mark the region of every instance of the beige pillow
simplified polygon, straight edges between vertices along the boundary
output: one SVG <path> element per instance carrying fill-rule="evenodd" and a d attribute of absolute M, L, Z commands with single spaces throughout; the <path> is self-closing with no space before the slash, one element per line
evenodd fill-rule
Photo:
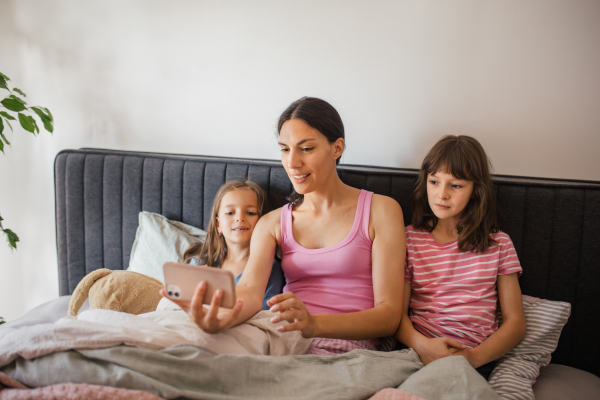
<path fill-rule="evenodd" d="M 143 211 L 139 215 L 139 225 L 136 232 L 136 236 L 132 247 L 129 266 L 127 270 L 141 273 L 159 280 L 164 283 L 162 267 L 165 262 L 170 261 L 176 262 L 180 261 L 185 250 L 192 244 L 204 240 L 206 232 L 198 228 L 176 221 L 170 220 L 159 214 Z"/>

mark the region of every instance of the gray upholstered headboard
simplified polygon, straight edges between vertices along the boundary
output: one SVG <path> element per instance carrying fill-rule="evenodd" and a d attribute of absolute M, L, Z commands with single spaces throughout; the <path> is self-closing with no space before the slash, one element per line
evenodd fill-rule
<path fill-rule="evenodd" d="M 57 155 L 55 163 L 56 219 L 60 295 L 71 294 L 80 280 L 88 273 L 99 268 L 126 269 L 138 222 L 138 213 L 143 210 L 163 214 L 168 218 L 206 229 L 210 209 L 215 193 L 224 182 L 244 176 L 263 185 L 267 190 L 272 207 L 282 207 L 292 187 L 280 163 L 276 161 L 117 151 L 96 149 L 63 150 Z M 562 334 L 558 348 L 553 355 L 553 362 L 573 366 L 600 375 L 600 289 L 600 182 L 589 182 L 497 176 L 495 180 L 501 219 L 501 228 L 511 236 L 524 269 L 520 282 L 524 294 L 547 299 L 567 301 L 572 304 L 572 315 Z M 411 222 L 410 196 L 416 179 L 416 170 L 341 165 L 338 169 L 342 180 L 353 186 L 393 197 L 403 207 L 406 224 Z"/>

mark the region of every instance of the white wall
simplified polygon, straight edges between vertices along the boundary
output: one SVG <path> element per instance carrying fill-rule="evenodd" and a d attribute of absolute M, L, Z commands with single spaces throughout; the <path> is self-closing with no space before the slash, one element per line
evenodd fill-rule
<path fill-rule="evenodd" d="M 37 138 L 19 127 L 7 135 L 13 146 L 0 156 L 0 209 L 5 225 L 20 234 L 19 250 L 12 253 L 0 238 L 0 315 L 8 320 L 58 295 L 54 214 L 53 159 L 61 149 L 89 147 L 277 159 L 278 153 L 273 134 L 279 113 L 292 101 L 306 94 L 324 98 L 336 106 L 346 124 L 348 150 L 343 159 L 345 163 L 417 168 L 428 149 L 442 134 L 471 134 L 482 142 L 499 174 L 600 180 L 600 2 L 594 0 L 464 1 L 191 1 L 128 0 L 58 1 L 0 0 L 0 70 L 28 94 L 27 101 L 50 108 L 56 119 L 55 135 L 43 132 Z"/>

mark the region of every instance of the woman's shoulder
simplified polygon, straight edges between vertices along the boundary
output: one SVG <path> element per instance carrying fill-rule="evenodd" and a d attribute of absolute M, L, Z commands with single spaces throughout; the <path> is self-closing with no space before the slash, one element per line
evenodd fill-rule
<path fill-rule="evenodd" d="M 397 201 L 389 196 L 381 195 L 373 193 L 371 202 L 371 206 L 372 210 L 383 211 L 402 211 L 401 207 Z"/>

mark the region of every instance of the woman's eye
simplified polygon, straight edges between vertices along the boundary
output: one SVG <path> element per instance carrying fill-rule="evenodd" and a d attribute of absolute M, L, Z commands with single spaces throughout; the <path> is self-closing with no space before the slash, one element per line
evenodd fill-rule
<path fill-rule="evenodd" d="M 462 185 L 455 184 L 451 186 L 454 188 L 458 188 L 456 189 L 462 188 Z"/>
<path fill-rule="evenodd" d="M 289 150 L 290 149 L 281 148 L 281 152 L 288 152 Z"/>
<path fill-rule="evenodd" d="M 315 148 L 302 148 L 302 151 L 307 152 L 308 152 L 314 149 Z"/>

